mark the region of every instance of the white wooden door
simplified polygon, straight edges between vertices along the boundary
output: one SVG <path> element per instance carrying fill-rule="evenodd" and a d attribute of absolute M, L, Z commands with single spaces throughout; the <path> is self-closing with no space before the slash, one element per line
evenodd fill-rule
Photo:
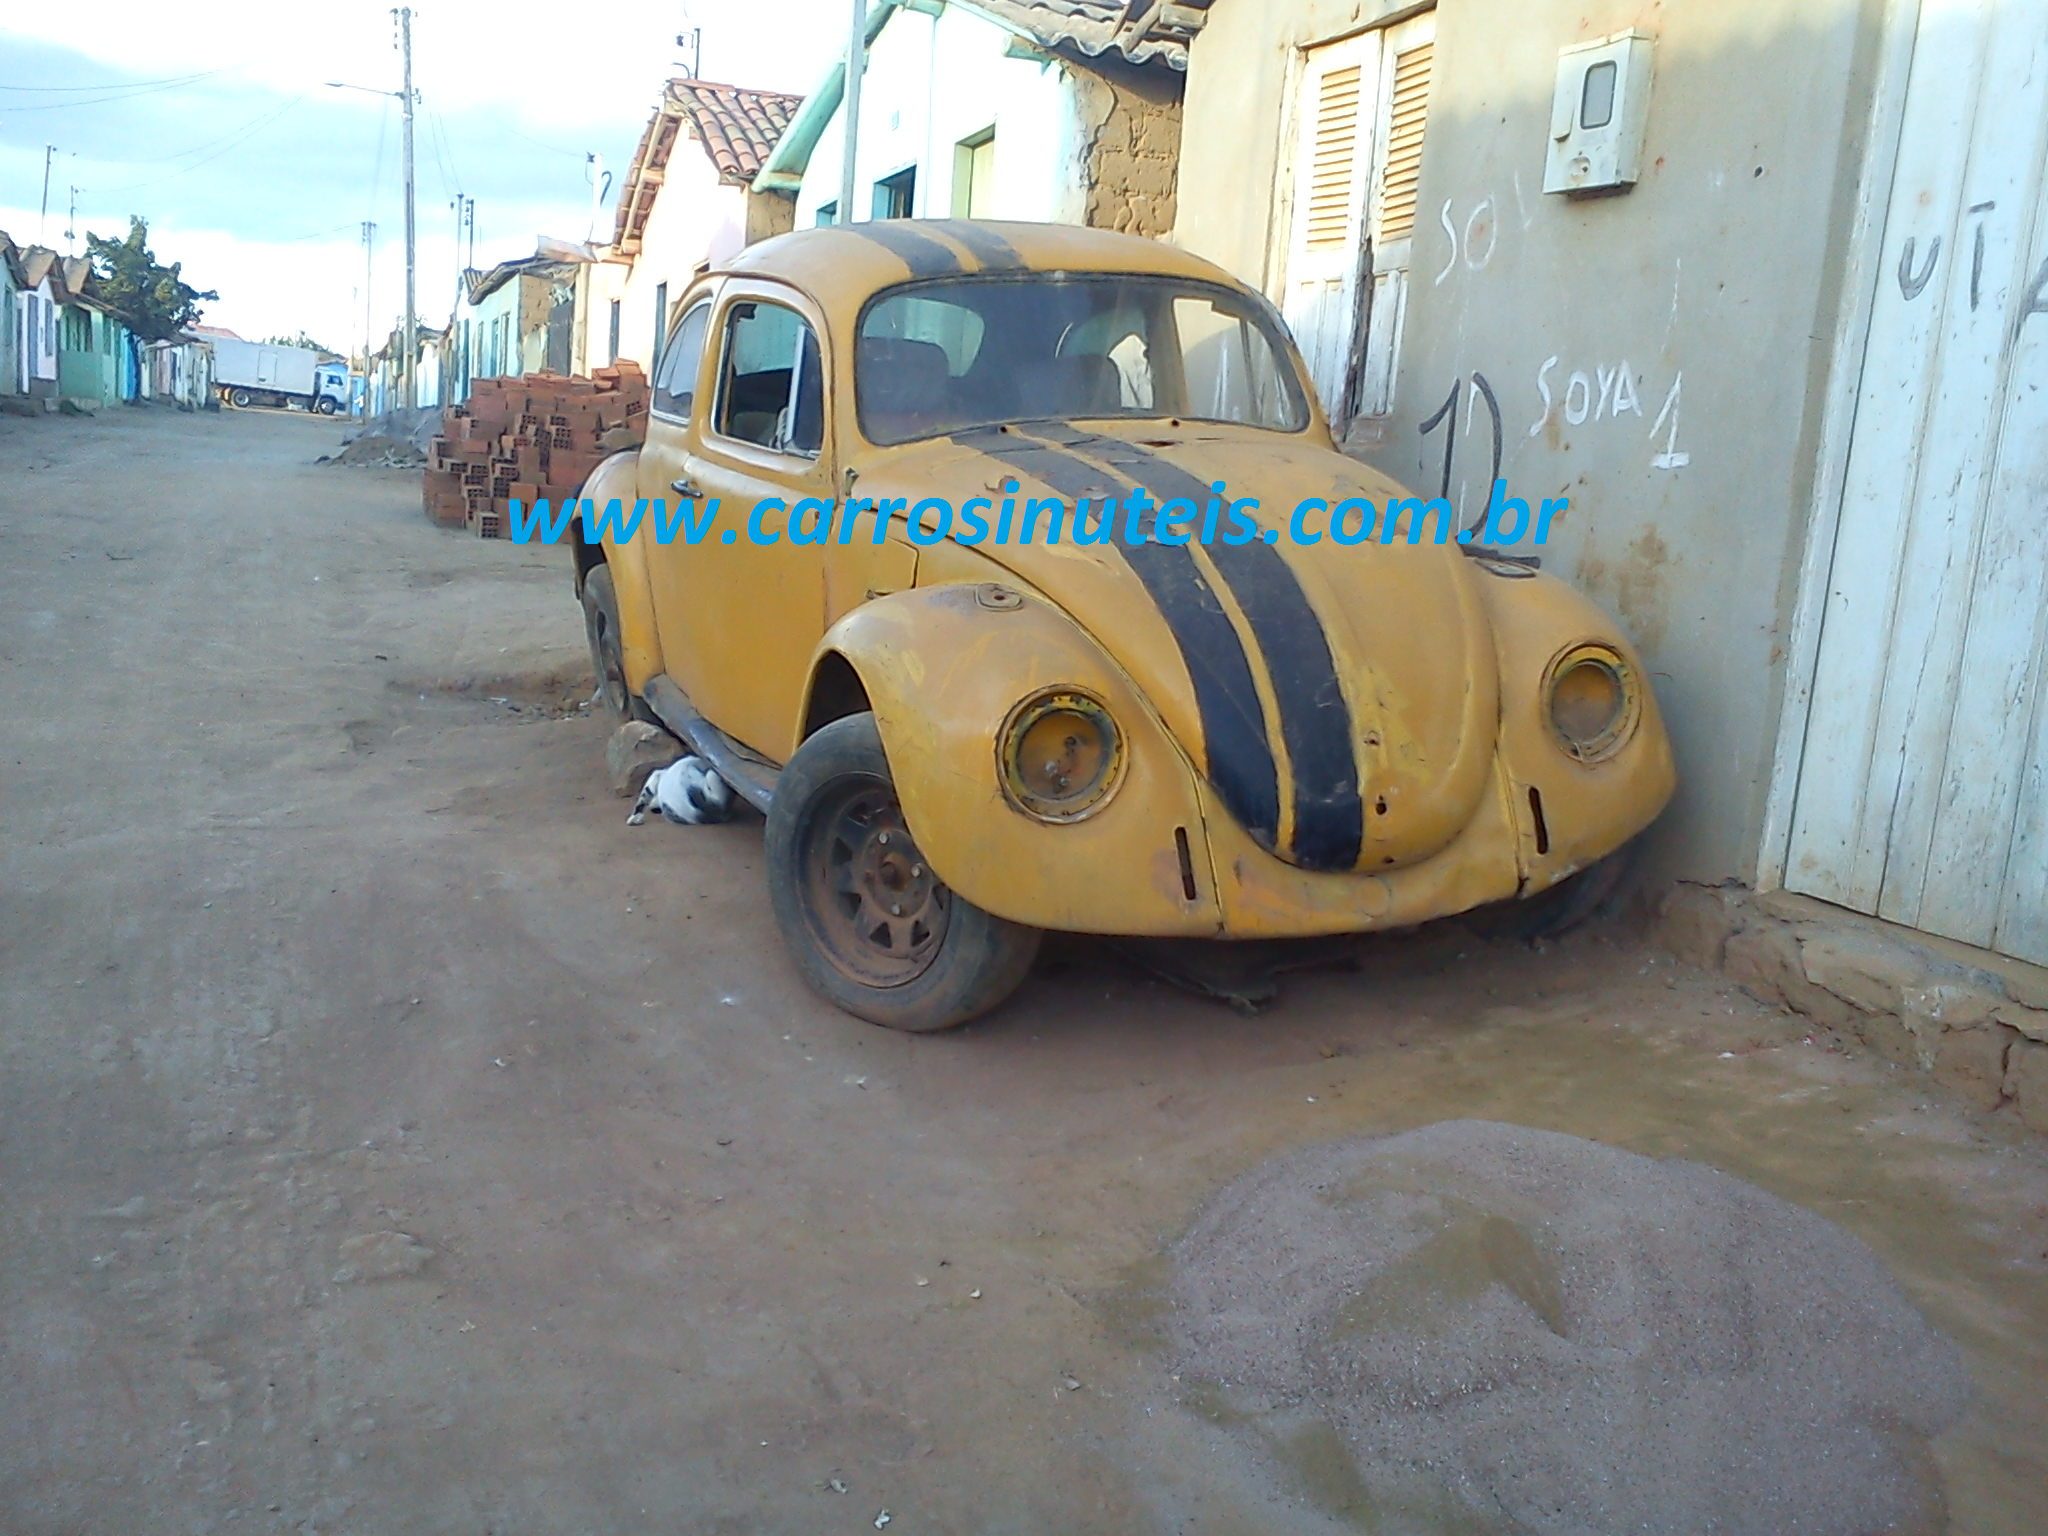
<path fill-rule="evenodd" d="M 1286 265 L 1285 314 L 1325 409 L 1336 415 L 1345 379 L 1356 311 L 1361 239 L 1371 182 L 1372 144 L 1381 75 L 1379 34 L 1368 33 L 1309 52 L 1297 111 L 1299 134 L 1296 161 L 1293 234 Z"/>
<path fill-rule="evenodd" d="M 2048 621 L 2048 112 L 2048 5 L 2039 0 L 1922 0 L 1821 633 L 1817 669 L 1794 806 L 1786 885 L 1797 891 L 2034 962 L 2048 963 Z"/>
<path fill-rule="evenodd" d="M 1384 33 L 1380 114 L 1371 205 L 1373 290 L 1358 407 L 1362 415 L 1384 416 L 1393 410 L 1395 375 L 1408 302 L 1410 259 L 1417 212 L 1422 153 L 1433 77 L 1435 14 L 1430 11 Z"/>
<path fill-rule="evenodd" d="M 1283 309 L 1308 364 L 1319 397 L 1334 421 L 1385 414 L 1392 410 L 1395 368 L 1407 299 L 1407 281 L 1433 66 L 1434 12 L 1310 51 L 1299 96 L 1293 227 L 1287 258 Z M 1372 235 L 1370 305 L 1361 304 L 1360 283 L 1368 279 L 1364 248 L 1367 230 Z M 1357 330 L 1362 320 L 1368 329 L 1362 354 Z"/>

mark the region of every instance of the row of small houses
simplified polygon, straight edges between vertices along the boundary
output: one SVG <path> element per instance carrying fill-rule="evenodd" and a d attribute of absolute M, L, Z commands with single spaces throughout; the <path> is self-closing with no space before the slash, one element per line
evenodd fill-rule
<path fill-rule="evenodd" d="M 173 340 L 148 340 L 129 329 L 99 296 L 89 261 L 36 245 L 18 246 L 0 231 L 0 403 L 12 399 L 29 410 L 55 410 L 63 400 L 89 410 L 124 402 L 160 400 L 189 409 L 211 408 L 215 403 L 212 385 L 212 348 L 202 336 L 183 335 Z"/>
<path fill-rule="evenodd" d="M 424 338 L 421 397 L 459 400 L 473 378 L 546 366 L 572 372 L 627 357 L 648 368 L 692 276 L 763 236 L 845 218 L 972 216 L 1081 223 L 1167 237 L 1260 288 L 1287 315 L 1345 450 L 1470 512 L 1501 477 L 1520 495 L 1569 493 L 1543 561 L 1622 615 L 1654 670 L 1687 772 L 1653 850 L 1663 875 L 1782 888 L 2040 964 L 2048 961 L 2048 526 L 2048 77 L 2048 7 L 1760 0 L 1681 6 L 1606 0 L 875 0 L 860 99 L 854 209 L 842 208 L 843 66 L 801 98 L 690 79 L 669 81 L 625 177 L 607 244 L 551 246 L 466 279 L 451 325 Z"/>
<path fill-rule="evenodd" d="M 1207 3 L 1133 6 L 1123 0 L 880 0 L 869 9 L 869 61 L 860 141 L 862 217 L 986 217 L 1092 224 L 1164 236 L 1173 226 L 1182 90 L 1190 43 Z M 418 326 L 418 405 L 460 402 L 474 379 L 541 369 L 578 373 L 626 358 L 651 370 L 670 308 L 695 275 L 770 234 L 838 220 L 844 68 L 840 63 L 808 98 L 687 78 L 670 80 L 648 122 L 621 190 L 610 241 L 590 244 L 542 238 L 531 255 L 465 273 L 447 326 Z M 368 391 L 372 415 L 403 399 L 403 343 L 396 332 L 372 355 Z"/>

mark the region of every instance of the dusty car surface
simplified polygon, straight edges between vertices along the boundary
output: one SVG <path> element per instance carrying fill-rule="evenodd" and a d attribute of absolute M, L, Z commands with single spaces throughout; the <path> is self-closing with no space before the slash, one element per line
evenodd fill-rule
<path fill-rule="evenodd" d="M 717 525 L 700 540 L 576 539 L 577 580 L 598 673 L 613 711 L 662 720 L 767 815 L 768 877 L 780 929 L 813 986 L 846 1010 L 897 1029 L 945 1028 L 996 1005 L 1026 976 L 1043 930 L 1238 940 L 1392 928 L 1548 890 L 1612 854 L 1655 818 L 1675 783 L 1670 750 L 1644 670 L 1610 619 L 1560 581 L 1457 543 L 1306 544 L 1280 535 L 1304 498 L 1402 497 L 1401 487 L 1337 451 L 1284 326 L 1266 301 L 1205 261 L 1145 239 L 1053 225 L 894 221 L 800 232 L 753 246 L 688 290 L 661 353 L 646 446 L 600 465 L 585 497 L 721 503 Z M 1216 486 L 1259 503 L 1251 542 L 1176 542 L 1149 523 L 1099 543 L 937 536 L 934 496 L 996 516 L 1004 500 L 1124 498 L 1133 488 L 1206 505 Z M 819 507 L 839 509 L 830 539 L 813 543 Z"/>

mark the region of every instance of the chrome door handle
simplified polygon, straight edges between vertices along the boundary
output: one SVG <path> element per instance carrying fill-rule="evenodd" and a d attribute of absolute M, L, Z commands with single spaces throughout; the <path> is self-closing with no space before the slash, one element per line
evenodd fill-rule
<path fill-rule="evenodd" d="M 700 499 L 704 494 L 702 488 L 694 482 L 686 478 L 681 478 L 672 482 L 671 487 L 672 491 L 679 495 L 694 499 Z"/>

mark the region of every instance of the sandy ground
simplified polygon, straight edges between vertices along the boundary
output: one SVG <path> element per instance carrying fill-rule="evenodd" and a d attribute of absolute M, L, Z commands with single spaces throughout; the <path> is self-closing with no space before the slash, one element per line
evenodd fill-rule
<path fill-rule="evenodd" d="M 603 777 L 603 728 L 578 712 L 582 638 L 562 556 L 429 529 L 409 474 L 313 466 L 340 439 L 335 424 L 258 412 L 190 417 L 122 410 L 102 420 L 0 420 L 0 1525 L 9 1534 L 146 1531 L 713 1532 L 928 1532 L 1239 1532 L 1371 1528 L 1325 1445 L 1301 1459 L 1226 1456 L 1173 1377 L 1162 1311 L 1182 1235 L 1228 1184 L 1317 1144 L 1471 1118 L 1555 1131 L 1717 1168 L 1831 1220 L 1868 1246 L 1968 1366 L 1970 1402 L 1928 1450 L 1929 1528 L 2037 1533 L 2048 1488 L 2048 1162 L 2041 1150 L 1612 933 L 1533 952 L 1446 931 L 1375 944 L 1351 968 L 1293 977 L 1280 1006 L 1254 1019 L 1171 991 L 1086 947 L 1065 945 L 1000 1016 L 946 1038 L 897 1038 L 829 1011 L 804 992 L 776 943 L 760 881 L 760 826 L 629 828 Z M 1716 1530 L 1759 1529 L 1733 1477 Z"/>

